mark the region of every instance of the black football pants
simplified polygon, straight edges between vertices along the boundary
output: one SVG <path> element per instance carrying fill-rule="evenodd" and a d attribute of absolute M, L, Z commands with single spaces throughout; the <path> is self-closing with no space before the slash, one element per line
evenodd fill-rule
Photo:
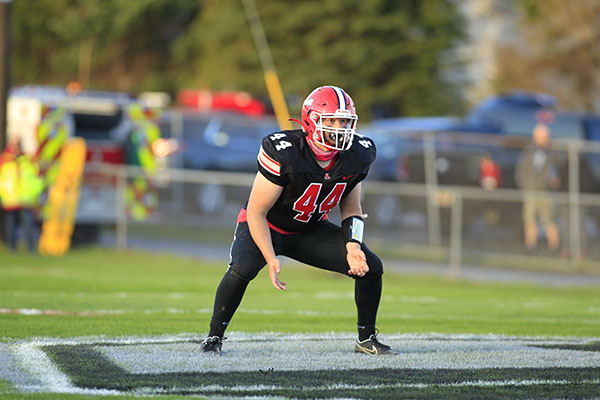
<path fill-rule="evenodd" d="M 381 295 L 383 267 L 381 260 L 363 243 L 362 249 L 366 256 L 370 272 L 359 278 L 348 274 L 349 268 L 346 256 L 345 241 L 340 227 L 327 221 L 322 221 L 314 231 L 308 233 L 282 234 L 270 229 L 274 250 L 277 255 L 283 255 L 303 263 L 319 268 L 340 273 L 355 279 L 355 299 L 358 317 L 359 336 L 362 340 L 375 332 L 376 317 Z M 224 332 L 239 305 L 248 284 L 266 264 L 264 257 L 252 239 L 247 222 L 239 222 L 236 228 L 234 240 L 231 247 L 229 267 L 217 290 L 209 335 L 223 337 Z"/>

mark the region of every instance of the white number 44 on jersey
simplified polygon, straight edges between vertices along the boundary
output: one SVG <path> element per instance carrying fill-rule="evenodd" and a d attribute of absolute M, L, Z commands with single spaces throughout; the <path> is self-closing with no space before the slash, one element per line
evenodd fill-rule
<path fill-rule="evenodd" d="M 291 142 L 287 141 L 281 140 L 275 146 L 278 151 L 292 146 Z M 283 133 L 276 133 L 272 135 L 271 134 L 270 138 L 273 142 L 280 139 L 287 136 Z"/>

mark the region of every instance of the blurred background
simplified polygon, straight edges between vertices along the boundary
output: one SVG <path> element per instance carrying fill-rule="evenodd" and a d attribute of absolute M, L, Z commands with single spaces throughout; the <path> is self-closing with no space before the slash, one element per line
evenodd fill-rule
<path fill-rule="evenodd" d="M 55 133 L 64 131 L 58 149 L 68 137 L 84 137 L 87 147 L 71 242 L 73 246 L 98 245 L 172 250 L 226 260 L 238 210 L 246 201 L 256 168 L 256 157 L 261 138 L 283 126 L 281 113 L 297 118 L 304 97 L 317 86 L 332 84 L 344 88 L 354 99 L 359 117 L 358 131 L 376 140 L 378 156 L 365 183 L 363 205 L 368 216 L 368 243 L 384 257 L 395 260 L 415 259 L 448 265 L 453 272 L 463 264 L 561 271 L 600 272 L 600 251 L 596 245 L 600 230 L 600 0 L 413 0 L 342 0 L 287 2 L 272 0 L 103 0 L 0 0 L 2 22 L 2 85 L 8 111 L 1 117 L 3 149 L 14 136 L 39 165 L 47 186 L 36 208 L 37 226 L 41 230 L 53 180 L 44 173 L 61 159 L 57 150 L 41 159 Z M 523 150 L 532 149 L 532 132 L 541 125 L 548 128 L 551 140 L 542 150 L 551 163 L 547 187 L 524 187 L 516 176 Z M 538 195 L 545 212 L 535 219 L 536 245 L 527 244 L 527 199 Z"/>

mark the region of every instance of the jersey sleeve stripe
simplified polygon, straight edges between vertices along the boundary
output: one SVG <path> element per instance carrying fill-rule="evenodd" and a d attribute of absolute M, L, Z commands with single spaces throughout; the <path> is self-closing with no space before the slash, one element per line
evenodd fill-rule
<path fill-rule="evenodd" d="M 258 156 L 258 161 L 262 167 L 276 176 L 280 176 L 280 164 L 276 161 L 269 157 L 261 146 Z"/>

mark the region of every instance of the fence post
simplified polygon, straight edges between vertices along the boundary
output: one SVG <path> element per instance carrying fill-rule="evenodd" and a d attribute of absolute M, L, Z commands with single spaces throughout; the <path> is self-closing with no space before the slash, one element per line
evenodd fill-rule
<path fill-rule="evenodd" d="M 428 234 L 430 244 L 437 245 L 441 244 L 440 212 L 437 201 L 438 184 L 437 183 L 436 154 L 434 135 L 430 132 L 426 132 L 423 140 L 424 162 L 425 182 L 427 197 Z"/>
<path fill-rule="evenodd" d="M 127 217 L 125 199 L 125 194 L 127 178 L 127 171 L 125 166 L 120 166 L 116 171 L 117 184 L 116 197 L 116 242 L 117 248 L 122 249 L 127 248 Z"/>
<path fill-rule="evenodd" d="M 581 260 L 581 253 L 580 216 L 581 212 L 579 178 L 580 180 L 579 169 L 579 153 L 574 142 L 569 142 L 568 147 L 568 162 L 569 184 L 569 226 L 570 262 L 574 268 Z"/>
<path fill-rule="evenodd" d="M 451 208 L 450 212 L 451 212 L 450 240 L 449 244 L 450 250 L 450 269 L 449 273 L 451 277 L 457 277 L 460 271 L 462 255 L 462 235 L 463 203 L 462 197 L 459 191 L 453 191 L 452 194 Z"/>
<path fill-rule="evenodd" d="M 176 139 L 179 146 L 183 146 L 183 114 L 179 111 L 172 111 L 170 123 L 171 125 L 171 136 Z M 183 182 L 178 182 L 172 185 L 172 203 L 171 205 L 174 210 L 181 212 L 184 210 L 184 193 Z M 183 161 L 182 150 L 178 148 L 178 152 L 176 155 L 172 155 L 177 163 L 170 168 L 183 169 Z"/>

